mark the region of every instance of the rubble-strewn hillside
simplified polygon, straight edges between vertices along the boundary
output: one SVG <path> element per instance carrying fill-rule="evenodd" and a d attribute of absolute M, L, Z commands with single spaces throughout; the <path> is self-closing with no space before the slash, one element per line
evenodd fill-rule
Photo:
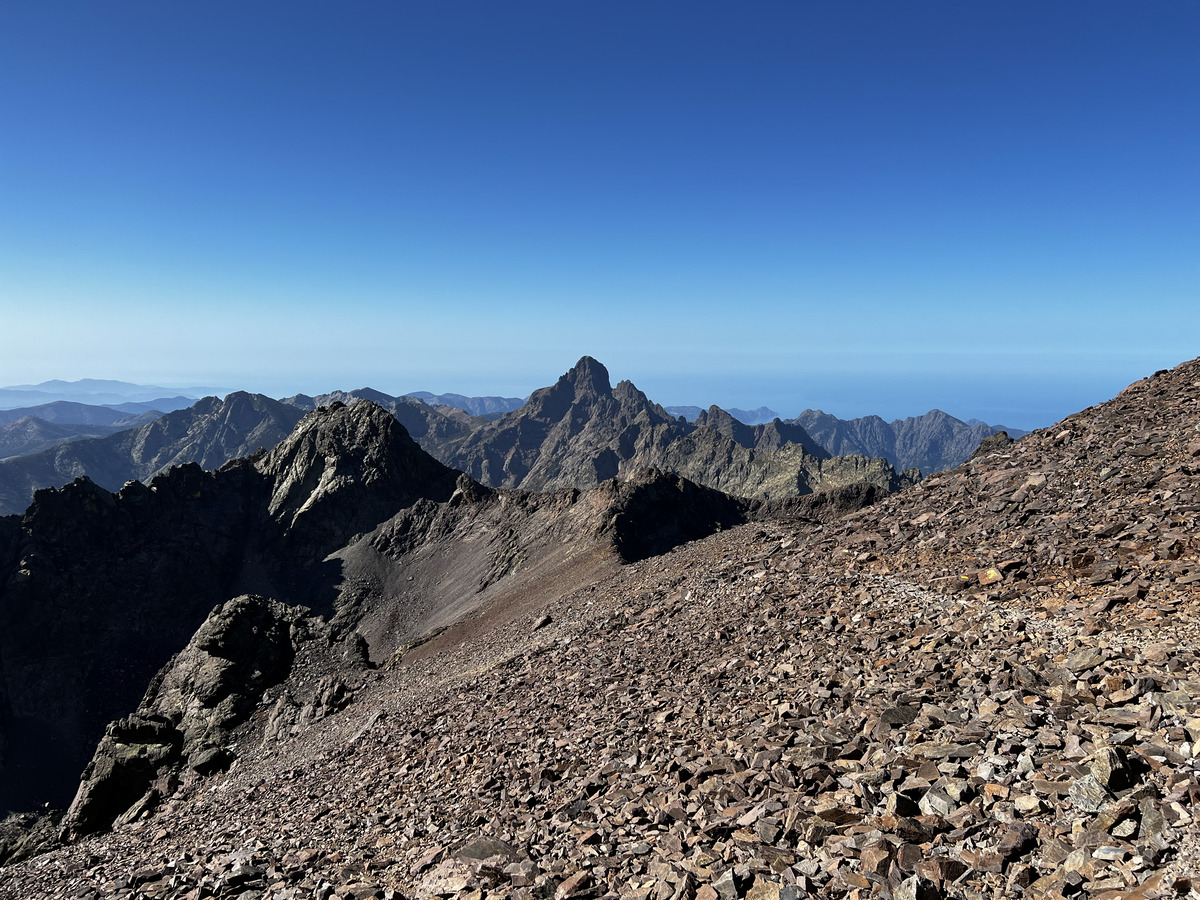
<path fill-rule="evenodd" d="M 518 608 L 508 598 L 397 653 L 378 669 L 305 662 L 267 693 L 266 704 L 228 739 L 239 759 L 226 774 L 192 776 L 109 832 L 0 871 L 0 893 L 13 897 L 506 897 L 769 898 L 798 896 L 1128 898 L 1192 896 L 1200 862 L 1200 764 L 1199 591 L 1200 364 L 1194 362 L 1138 383 L 1111 401 L 1010 445 L 993 440 L 968 464 L 830 525 L 807 518 L 750 524 L 550 591 L 526 590 Z"/>

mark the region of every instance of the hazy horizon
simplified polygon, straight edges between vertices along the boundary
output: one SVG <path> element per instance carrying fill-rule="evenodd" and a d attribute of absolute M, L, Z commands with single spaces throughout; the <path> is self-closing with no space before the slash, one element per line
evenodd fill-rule
<path fill-rule="evenodd" d="M 934 409 L 1025 429 L 1050 424 L 1157 370 L 1197 356 L 1200 327 L 1200 117 L 1186 87 L 1200 82 L 1198 4 L 874 2 L 852 6 L 768 2 L 746 10 L 680 3 L 383 5 L 111 3 L 64 2 L 0 7 L 0 324 L 0 383 L 105 377 L 139 383 L 214 385 L 280 396 L 352 388 L 524 396 L 590 354 L 663 405 L 716 405 L 901 418 Z"/>

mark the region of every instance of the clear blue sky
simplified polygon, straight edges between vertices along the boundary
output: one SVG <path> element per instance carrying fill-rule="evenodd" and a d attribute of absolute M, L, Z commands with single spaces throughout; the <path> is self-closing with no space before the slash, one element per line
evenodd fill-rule
<path fill-rule="evenodd" d="M 1200 355 L 1200 3 L 1186 2 L 616 2 L 65 2 L 0 3 L 0 385 L 86 377 L 255 389 L 275 395 L 356 387 L 524 395 L 590 353 L 661 402 L 905 416 L 933 408 L 1023 427 L 1048 424 L 1161 367 Z"/>

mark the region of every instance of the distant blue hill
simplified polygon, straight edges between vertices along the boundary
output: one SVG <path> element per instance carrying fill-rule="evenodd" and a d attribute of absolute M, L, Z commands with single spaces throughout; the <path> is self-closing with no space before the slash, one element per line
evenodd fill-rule
<path fill-rule="evenodd" d="M 139 413 L 152 409 L 167 412 L 189 406 L 205 393 L 215 393 L 198 388 L 174 389 L 151 385 L 142 385 L 113 380 L 83 379 L 76 381 L 51 380 L 37 384 L 25 384 L 0 387 L 0 409 L 40 406 L 59 401 L 117 408 L 125 412 Z M 126 408 L 125 404 L 141 404 L 135 408 Z"/>
<path fill-rule="evenodd" d="M 410 392 L 404 396 L 419 399 L 432 406 L 448 406 L 463 410 L 472 415 L 481 416 L 500 414 L 518 409 L 526 403 L 524 399 L 492 396 L 480 397 L 469 397 L 455 393 L 435 394 L 426 391 Z"/>

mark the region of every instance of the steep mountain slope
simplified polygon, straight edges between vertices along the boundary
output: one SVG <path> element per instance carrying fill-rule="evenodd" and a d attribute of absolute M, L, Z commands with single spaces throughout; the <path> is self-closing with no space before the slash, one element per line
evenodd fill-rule
<path fill-rule="evenodd" d="M 1200 873 L 1196 746 L 1200 741 L 1200 542 L 1200 361 L 1135 384 L 1116 398 L 1012 444 L 993 442 L 971 462 L 838 522 L 765 523 L 727 530 L 679 550 L 587 579 L 518 615 L 408 648 L 377 672 L 343 667 L 341 690 L 308 688 L 317 675 L 294 671 L 232 738 L 241 760 L 228 774 L 187 784 L 112 831 L 0 873 L 13 897 L 104 896 L 136 892 L 156 897 L 271 895 L 362 897 L 491 896 L 773 898 L 804 896 L 1130 898 L 1189 896 Z"/>
<path fill-rule="evenodd" d="M 552 386 L 535 391 L 521 409 L 479 427 L 460 441 L 431 450 L 448 464 L 489 485 L 537 490 L 567 487 L 586 488 L 648 466 L 676 472 L 693 481 L 737 496 L 767 498 L 793 497 L 863 479 L 892 490 L 907 482 L 883 460 L 831 459 L 795 426 L 745 426 L 713 407 L 695 427 L 672 416 L 625 380 L 612 387 L 607 370 L 593 358 L 584 357 Z"/>
<path fill-rule="evenodd" d="M 0 518 L 0 657 L 10 716 L 0 723 L 7 753 L 0 779 L 0 805 L 21 810 L 47 801 L 65 807 L 76 778 L 110 721 L 134 710 L 151 677 L 202 623 L 210 609 L 241 593 L 309 607 L 332 621 L 331 640 L 362 640 L 364 654 L 386 661 L 399 647 L 487 605 L 497 605 L 507 617 L 618 564 L 745 521 L 752 506 L 657 471 L 584 494 L 572 490 L 544 495 L 488 490 L 426 455 L 389 412 L 366 401 L 348 406 L 336 402 L 307 415 L 276 449 L 205 473 L 195 464 L 172 468 L 146 486 L 134 481 L 115 495 L 82 478 L 60 490 L 39 491 L 25 516 Z M 113 732 L 116 747 L 164 736 L 166 726 L 125 724 Z M 85 832 L 107 816 L 78 813 L 77 824 Z"/>
<path fill-rule="evenodd" d="M 66 425 L 46 421 L 30 415 L 0 425 L 0 460 L 37 453 L 70 441 L 104 437 L 140 425 L 157 418 L 158 414 L 150 414 L 145 420 L 119 425 L 98 425 L 92 424 Z"/>
<path fill-rule="evenodd" d="M 363 388 L 350 391 L 336 391 L 312 397 L 297 395 L 281 401 L 307 411 L 335 402 L 350 403 L 360 399 L 367 400 L 391 412 L 425 451 L 444 462 L 448 457 L 448 449 L 465 438 L 485 421 L 473 417 L 461 409 L 446 406 L 434 407 L 415 397 L 394 397 L 370 388 Z"/>
<path fill-rule="evenodd" d="M 302 414 L 298 409 L 260 395 L 237 392 L 221 400 L 214 397 L 205 398 L 187 409 L 175 411 L 144 425 L 103 438 L 80 440 L 28 456 L 0 461 L 0 515 L 24 512 L 36 489 L 61 486 L 82 475 L 108 490 L 118 490 L 129 480 L 148 480 L 152 475 L 173 465 L 194 462 L 205 468 L 214 468 L 260 448 L 271 448 L 289 433 Z"/>
<path fill-rule="evenodd" d="M 806 410 L 790 422 L 801 426 L 822 447 L 832 455 L 859 454 L 886 458 L 897 469 L 919 468 L 924 475 L 958 466 L 968 458 L 983 438 L 1002 430 L 1002 426 L 992 426 L 981 423 L 965 423 L 939 410 L 933 410 L 921 416 L 895 420 L 889 423 L 877 416 L 843 420 L 818 410 Z M 1026 432 L 1008 428 L 1010 436 L 1015 439 Z"/>

